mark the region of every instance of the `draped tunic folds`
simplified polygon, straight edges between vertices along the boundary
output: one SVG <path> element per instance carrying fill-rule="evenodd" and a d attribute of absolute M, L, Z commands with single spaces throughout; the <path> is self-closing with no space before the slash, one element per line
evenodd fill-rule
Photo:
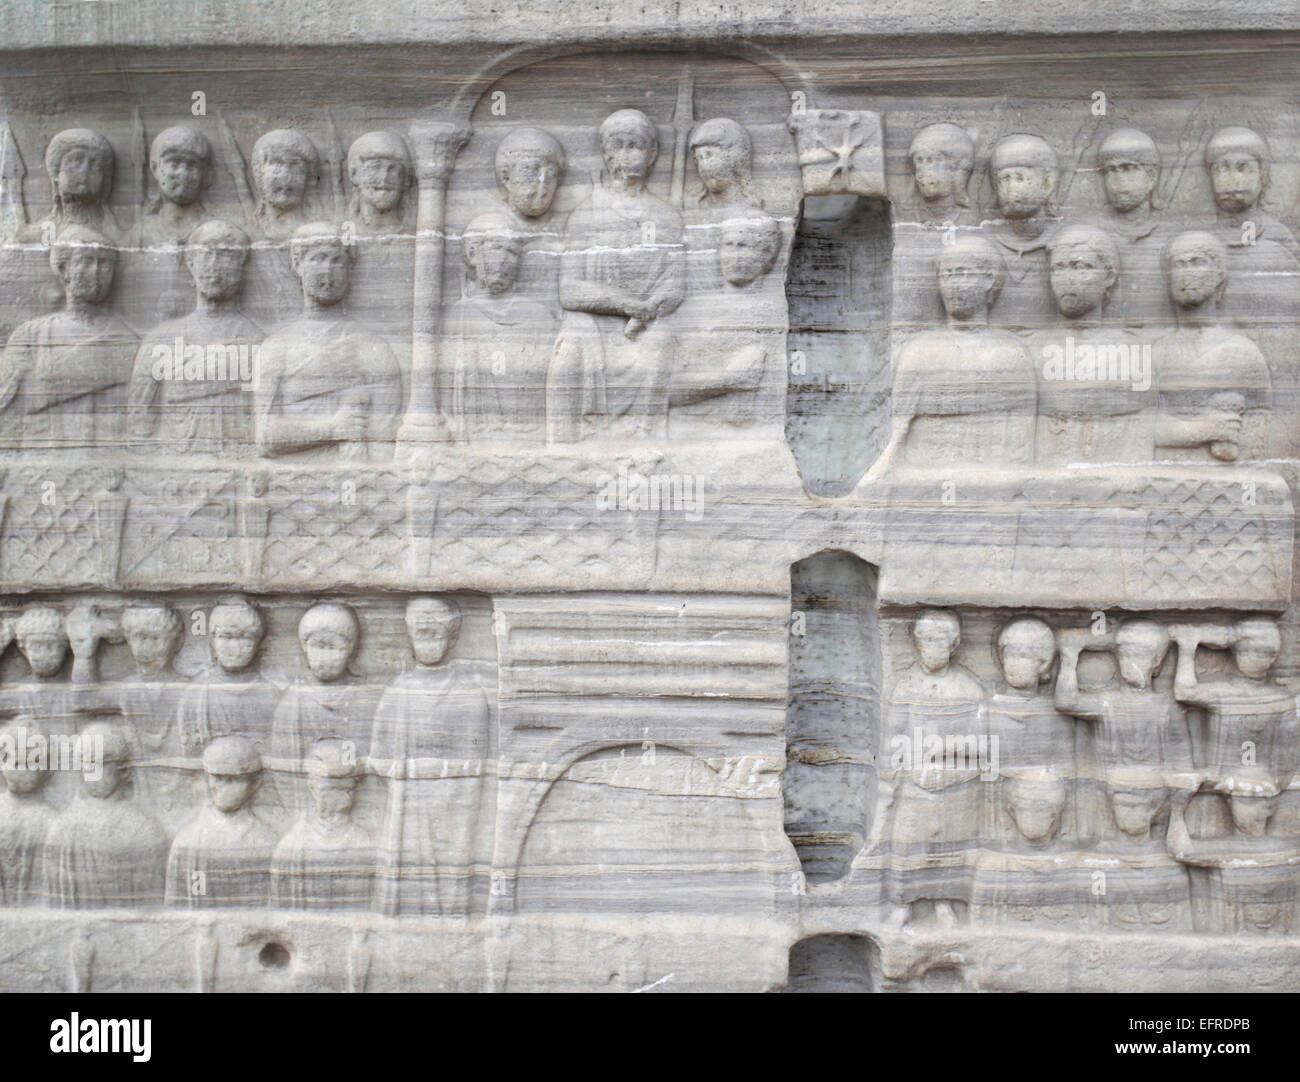
<path fill-rule="evenodd" d="M 178 731 L 182 745 L 196 755 L 216 738 L 229 735 L 241 735 L 252 741 L 261 754 L 269 754 L 269 737 L 277 699 L 277 689 L 264 681 L 241 674 L 230 675 L 218 667 L 196 678 L 180 701 L 178 709 Z"/>
<path fill-rule="evenodd" d="M 108 799 L 97 799 L 82 793 L 56 818 L 47 835 L 44 856 L 44 891 L 46 904 L 55 908 L 76 909 L 159 905 L 164 895 L 164 876 L 168 854 L 168 841 L 160 826 L 138 807 L 127 785 Z"/>
<path fill-rule="evenodd" d="M 894 418 L 910 420 L 903 460 L 913 466 L 942 465 L 986 466 L 1025 465 L 1033 462 L 1037 391 L 1035 367 L 1019 342 L 1002 332 L 983 327 L 963 331 L 943 330 L 925 332 L 909 341 L 898 357 L 893 384 Z"/>
<path fill-rule="evenodd" d="M 21 324 L 10 338 L 0 362 L 0 444 L 31 451 L 85 446 L 101 451 L 115 448 L 122 443 L 125 391 L 138 345 L 137 335 L 115 315 L 97 319 L 92 325 L 76 324 L 62 311 Z"/>
<path fill-rule="evenodd" d="M 309 813 L 298 820 L 276 847 L 271 859 L 271 886 L 272 904 L 278 907 L 317 910 L 363 910 L 371 907 L 376 855 L 373 841 L 361 827 L 351 821 L 329 824 Z"/>
<path fill-rule="evenodd" d="M 23 796 L 5 791 L 0 793 L 0 900 L 6 906 L 28 906 L 41 904 L 44 900 L 42 893 L 44 885 L 43 865 L 44 845 L 48 829 L 57 812 L 39 792 Z"/>
<path fill-rule="evenodd" d="M 473 872 L 472 865 L 486 790 L 484 778 L 491 714 L 488 698 L 476 667 L 467 662 L 451 662 L 435 667 L 421 666 L 401 676 L 384 692 L 376 709 L 370 751 L 373 770 L 387 779 L 388 793 L 382 832 L 383 855 L 376 892 L 379 909 L 387 914 L 412 913 L 464 914 L 469 908 Z"/>
<path fill-rule="evenodd" d="M 1204 704 L 1207 733 L 1207 763 L 1215 788 L 1224 793 L 1249 792 L 1258 787 L 1284 789 L 1289 785 L 1297 767 L 1297 739 L 1300 735 L 1295 695 L 1282 686 L 1263 684 L 1254 687 L 1226 687 Z M 1253 762 L 1245 762 L 1247 745 L 1253 746 Z"/>
<path fill-rule="evenodd" d="M 277 839 L 271 828 L 246 807 L 228 814 L 209 804 L 201 808 L 178 832 L 172 844 L 167 864 L 165 898 L 167 905 L 195 908 L 216 907 L 262 907 L 268 904 L 270 895 L 270 861 Z"/>

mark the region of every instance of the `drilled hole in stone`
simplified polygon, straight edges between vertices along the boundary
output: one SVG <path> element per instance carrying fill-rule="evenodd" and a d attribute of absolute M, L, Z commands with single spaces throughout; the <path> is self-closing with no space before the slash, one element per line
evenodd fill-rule
<path fill-rule="evenodd" d="M 291 957 L 289 950 L 279 942 L 267 942 L 261 949 L 258 956 L 259 963 L 265 968 L 272 969 L 279 969 L 286 968 L 289 964 Z"/>

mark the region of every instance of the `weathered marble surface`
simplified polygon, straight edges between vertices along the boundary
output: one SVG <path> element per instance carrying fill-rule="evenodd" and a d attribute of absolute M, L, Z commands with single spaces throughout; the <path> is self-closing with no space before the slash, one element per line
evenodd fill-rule
<path fill-rule="evenodd" d="M 1281 5 L 1100 5 L 1083 28 L 1066 4 L 881 5 L 868 20 L 833 9 L 624 5 L 482 15 L 431 6 L 170 6 L 0 3 L 10 27 L 0 58 L 0 824 L 0 933 L 7 990 L 1184 990 L 1289 989 L 1300 971 L 1295 492 L 1300 480 L 1300 134 L 1294 108 L 1300 22 Z"/>

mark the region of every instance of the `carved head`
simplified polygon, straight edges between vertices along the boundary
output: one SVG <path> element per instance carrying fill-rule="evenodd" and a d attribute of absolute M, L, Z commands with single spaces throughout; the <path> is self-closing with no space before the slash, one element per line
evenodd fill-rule
<path fill-rule="evenodd" d="M 344 674 L 355 652 L 359 640 L 360 628 L 356 615 L 350 607 L 335 603 L 321 603 L 312 606 L 303 614 L 298 626 L 298 637 L 309 668 L 316 677 L 323 681 L 334 681 Z"/>
<path fill-rule="evenodd" d="M 964 206 L 968 203 L 967 189 L 974 162 L 974 145 L 968 133 L 959 126 L 949 123 L 936 123 L 927 126 L 916 134 L 907 152 L 912 166 L 916 190 L 926 202 L 935 203 L 951 199 L 956 205 Z"/>
<path fill-rule="evenodd" d="M 600 125 L 598 134 L 605 168 L 613 179 L 645 182 L 653 169 L 658 153 L 658 135 L 655 126 L 646 114 L 636 109 L 623 109 L 610 114 Z"/>
<path fill-rule="evenodd" d="M 204 135 L 190 126 L 179 125 L 165 129 L 156 136 L 151 146 L 149 158 L 149 167 L 163 198 L 175 204 L 187 206 L 197 201 L 210 184 L 213 176 L 213 151 L 210 143 Z"/>
<path fill-rule="evenodd" d="M 960 642 L 960 621 L 956 614 L 947 610 L 929 609 L 921 613 L 914 622 L 912 630 L 913 641 L 921 667 L 928 673 L 939 673 L 949 665 Z"/>
<path fill-rule="evenodd" d="M 1149 687 L 1162 665 L 1171 641 L 1165 628 L 1157 622 L 1143 619 L 1131 619 L 1121 624 L 1116 633 L 1116 647 L 1115 652 L 1120 678 L 1128 686 L 1139 689 Z"/>
<path fill-rule="evenodd" d="M 407 145 L 399 135 L 385 131 L 375 131 L 364 134 L 354 141 L 348 152 L 347 161 L 349 178 L 354 189 L 366 203 L 379 212 L 389 212 L 398 207 L 415 177 Z"/>
<path fill-rule="evenodd" d="M 1277 787 L 1269 787 L 1261 793 L 1232 793 L 1229 797 L 1229 804 L 1234 827 L 1240 833 L 1249 837 L 1264 837 L 1277 805 Z"/>
<path fill-rule="evenodd" d="M 1066 788 L 1064 782 L 1050 771 L 1043 770 L 1027 775 L 1007 778 L 1004 782 L 1004 793 L 1008 814 L 1021 834 L 1031 843 L 1043 843 L 1050 840 L 1058 832 L 1066 800 Z"/>
<path fill-rule="evenodd" d="M 264 634 L 264 622 L 261 613 L 251 604 L 241 601 L 219 604 L 211 610 L 208 622 L 208 633 L 214 658 L 224 671 L 234 673 L 247 669 L 257 654 Z"/>
<path fill-rule="evenodd" d="M 185 262 L 199 295 L 209 300 L 220 301 L 234 299 L 242 287 L 244 270 L 250 247 L 250 238 L 243 230 L 228 222 L 214 219 L 204 222 L 191 231 L 185 245 Z"/>
<path fill-rule="evenodd" d="M 131 755 L 129 743 L 122 731 L 107 722 L 96 722 L 87 726 L 80 735 L 80 740 L 83 780 L 87 794 L 96 799 L 108 799 L 116 793 L 130 776 L 130 763 Z"/>
<path fill-rule="evenodd" d="M 177 611 L 163 605 L 139 605 L 124 609 L 120 622 L 128 647 L 137 666 L 144 671 L 156 671 L 162 669 L 174 658 L 184 640 L 184 625 Z"/>
<path fill-rule="evenodd" d="M 1023 219 L 1032 218 L 1043 212 L 1055 194 L 1057 181 L 1057 157 L 1048 143 L 1039 136 L 1018 133 L 1004 137 L 993 147 L 989 168 L 999 208 L 1006 219 Z"/>
<path fill-rule="evenodd" d="M 331 738 L 318 741 L 313 745 L 306 764 L 310 790 L 317 813 L 324 818 L 346 818 L 354 806 L 360 771 L 360 763 L 350 742 Z"/>
<path fill-rule="evenodd" d="M 68 638 L 62 614 L 56 609 L 48 606 L 34 606 L 25 610 L 15 625 L 15 636 L 19 649 L 35 675 L 42 678 L 54 677 L 62 666 L 68 651 Z"/>
<path fill-rule="evenodd" d="M 1204 154 L 1217 206 L 1231 213 L 1238 213 L 1250 209 L 1258 203 L 1268 184 L 1271 154 L 1265 140 L 1250 128 L 1231 126 L 1220 129 L 1208 141 Z"/>
<path fill-rule="evenodd" d="M 1050 627 L 1039 618 L 1028 617 L 1015 620 L 1002 629 L 997 641 L 998 658 L 1008 686 L 1022 690 L 1032 690 L 1049 677 L 1056 654 L 1055 637 Z"/>
<path fill-rule="evenodd" d="M 261 758 L 253 744 L 243 736 L 227 735 L 214 740 L 204 749 L 202 760 L 210 800 L 214 807 L 226 814 L 238 811 L 251 801 L 259 786 L 262 767 Z"/>
<path fill-rule="evenodd" d="M 406 624 L 413 652 L 418 662 L 423 665 L 435 665 L 444 660 L 456 642 L 460 629 L 462 618 L 461 609 L 454 601 L 435 597 L 415 598 L 408 602 L 405 613 Z"/>
<path fill-rule="evenodd" d="M 1102 141 L 1097 153 L 1097 166 L 1101 175 L 1107 200 L 1112 208 L 1121 213 L 1127 213 L 1149 203 L 1159 180 L 1161 161 L 1158 147 L 1150 136 L 1136 128 L 1122 128 L 1111 133 Z"/>
<path fill-rule="evenodd" d="M 1221 297 L 1227 283 L 1227 251 L 1222 242 L 1212 234 L 1202 231 L 1187 231 L 1176 236 L 1164 250 L 1162 260 L 1171 299 L 1181 309 L 1192 310 Z"/>
<path fill-rule="evenodd" d="M 559 142 L 547 132 L 536 128 L 524 127 L 513 130 L 503 138 L 496 151 L 494 161 L 496 179 L 510 206 L 524 217 L 539 217 L 549 210 L 562 179 L 567 165 L 565 152 Z"/>
<path fill-rule="evenodd" d="M 1006 274 L 1005 263 L 1000 253 L 992 243 L 982 237 L 960 237 L 953 244 L 945 246 L 939 260 L 938 269 L 939 288 L 945 309 L 950 317 L 957 320 L 968 320 L 988 313 L 1000 293 Z"/>
<path fill-rule="evenodd" d="M 752 157 L 752 141 L 746 129 L 735 121 L 728 118 L 714 118 L 697 125 L 690 134 L 688 146 L 695 161 L 700 178 L 707 192 L 712 195 L 723 195 L 733 188 L 746 189 L 750 177 Z"/>
<path fill-rule="evenodd" d="M 1107 787 L 1116 824 L 1122 833 L 1134 839 L 1143 839 L 1149 835 L 1152 825 L 1165 807 L 1169 792 L 1163 776 L 1157 771 L 1139 767 L 1118 769 L 1109 773 L 1107 780 Z"/>
<path fill-rule="evenodd" d="M 251 168 L 255 187 L 261 200 L 278 210 L 285 211 L 296 209 L 302 205 L 309 185 L 319 177 L 319 156 L 314 145 L 305 135 L 293 129 L 276 129 L 261 136 L 254 145 L 251 157 Z"/>
<path fill-rule="evenodd" d="M 1078 318 L 1104 308 L 1118 279 L 1119 253 L 1111 236 L 1100 229 L 1089 226 L 1069 226 L 1058 233 L 1048 244 L 1049 282 L 1061 313 L 1068 318 Z"/>
<path fill-rule="evenodd" d="M 9 791 L 20 796 L 35 793 L 45 785 L 49 776 L 48 761 L 31 740 L 30 736 L 43 734 L 38 719 L 30 715 L 20 715 L 0 726 L 0 772 Z"/>
<path fill-rule="evenodd" d="M 51 183 L 53 201 L 56 206 L 62 201 L 69 199 L 85 202 L 102 203 L 108 199 L 112 186 L 115 156 L 111 145 L 103 135 L 91 129 L 74 128 L 59 132 L 48 144 L 45 155 L 45 167 Z"/>
<path fill-rule="evenodd" d="M 720 229 L 719 258 L 723 278 L 731 285 L 744 286 L 762 277 L 770 271 L 780 250 L 782 240 L 779 223 L 771 216 L 758 216 L 731 219 L 723 222 Z"/>
<path fill-rule="evenodd" d="M 350 280 L 350 269 L 356 258 L 355 248 L 345 243 L 339 231 L 330 222 L 314 222 L 298 227 L 290 241 L 291 264 L 301 283 L 304 296 L 325 306 L 336 304 L 346 296 Z"/>
<path fill-rule="evenodd" d="M 1280 632 L 1276 621 L 1266 617 L 1254 617 L 1239 620 L 1233 627 L 1232 653 L 1238 670 L 1244 675 L 1253 679 L 1263 679 L 1277 659 L 1281 648 Z"/>
<path fill-rule="evenodd" d="M 501 295 L 511 290 L 515 284 L 519 262 L 526 240 L 509 216 L 500 212 L 488 212 L 474 218 L 466 227 L 462 237 L 461 252 L 472 280 L 493 295 Z"/>
<path fill-rule="evenodd" d="M 64 229 L 50 249 L 50 266 L 62 283 L 68 300 L 85 304 L 98 304 L 106 300 L 112 288 L 117 258 L 117 251 L 103 234 L 87 226 L 73 225 Z"/>

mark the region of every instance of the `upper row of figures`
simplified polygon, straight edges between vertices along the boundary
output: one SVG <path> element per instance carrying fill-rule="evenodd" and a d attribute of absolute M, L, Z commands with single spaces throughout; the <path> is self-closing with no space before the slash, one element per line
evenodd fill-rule
<path fill-rule="evenodd" d="M 20 324 L 9 337 L 0 372 L 0 428 L 6 446 L 26 449 L 95 446 L 322 457 L 358 462 L 388 456 L 403 424 L 418 414 L 433 438 L 475 442 L 568 443 L 597 436 L 781 435 L 785 411 L 787 315 L 783 275 L 770 273 L 790 255 L 794 207 L 769 207 L 753 185 L 753 140 L 744 125 L 723 117 L 696 124 L 687 142 L 704 195 L 686 212 L 679 184 L 666 200 L 650 190 L 660 145 L 657 125 L 642 112 L 626 108 L 607 116 L 597 132 L 604 172 L 559 228 L 548 223 L 566 171 L 566 149 L 541 128 L 513 128 L 494 149 L 495 202 L 459 230 L 463 293 L 442 307 L 442 199 L 400 135 L 378 130 L 356 139 L 332 179 L 332 220 L 320 220 L 321 154 L 302 131 L 275 129 L 255 142 L 248 178 L 229 130 L 225 155 L 244 211 L 238 224 L 206 203 L 218 159 L 208 138 L 192 126 L 169 127 L 154 138 L 147 163 L 155 186 L 133 229 L 123 229 L 109 206 L 116 155 L 105 136 L 86 128 L 59 132 L 45 150 L 52 195 L 49 217 L 27 226 L 21 200 L 11 218 L 18 243 L 5 249 L 5 278 L 33 279 L 46 256 L 62 288 L 62 309 Z M 1108 204 L 1100 218 L 1074 221 L 1056 205 L 1060 161 L 1039 135 L 1011 134 L 994 144 L 987 164 L 997 212 L 982 221 L 967 197 L 976 151 L 964 128 L 944 122 L 922 128 L 909 146 L 916 200 L 895 211 L 892 326 L 922 333 L 895 358 L 895 448 L 917 441 L 903 461 L 999 464 L 1263 458 L 1292 453 L 1290 430 L 1263 431 L 1275 390 L 1293 385 L 1284 345 L 1300 314 L 1300 249 L 1291 231 L 1264 210 L 1271 154 L 1262 136 L 1244 127 L 1221 128 L 1203 148 L 1218 215 L 1172 222 L 1160 213 L 1161 155 L 1155 140 L 1133 127 L 1112 130 L 1095 152 Z M 792 117 L 802 166 L 825 147 Z M 108 311 L 115 274 L 139 303 Z"/>

